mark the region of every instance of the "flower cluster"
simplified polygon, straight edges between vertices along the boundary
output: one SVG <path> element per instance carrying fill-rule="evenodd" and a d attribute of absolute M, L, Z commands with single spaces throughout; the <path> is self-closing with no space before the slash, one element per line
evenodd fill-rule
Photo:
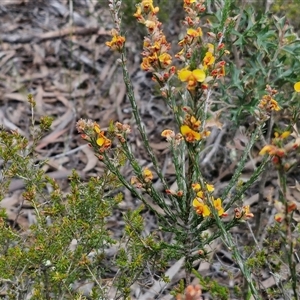
<path fill-rule="evenodd" d="M 285 205 L 281 202 L 277 200 L 276 199 L 274 205 L 277 211 L 277 212 L 274 217 L 275 220 L 280 223 L 285 220 L 287 214 L 291 213 L 295 210 L 297 209 L 297 205 L 294 201 L 288 200 L 287 205 Z"/>
<path fill-rule="evenodd" d="M 224 213 L 224 210 L 222 206 L 222 202 L 220 198 L 215 199 L 212 195 L 212 194 L 214 190 L 214 186 L 209 184 L 206 184 L 205 191 L 202 189 L 200 183 L 196 183 L 192 185 L 192 188 L 196 194 L 196 196 L 194 199 L 192 204 L 195 209 L 196 213 L 204 217 L 208 217 L 211 216 L 211 205 L 217 211 L 219 216 L 225 216 L 228 215 Z"/>
<path fill-rule="evenodd" d="M 179 133 L 175 135 L 175 133 L 174 131 L 169 129 L 165 129 L 161 134 L 162 137 L 166 138 L 167 142 L 169 142 L 171 145 L 175 147 L 179 145 L 183 139 L 183 136 Z"/>
<path fill-rule="evenodd" d="M 102 131 L 99 125 L 95 121 L 94 126 L 94 130 L 97 136 L 96 141 L 97 145 L 101 148 L 100 149 L 101 152 L 106 150 L 106 149 L 110 148 L 111 144 L 111 140 L 106 137 L 104 133 L 104 131 Z"/>
<path fill-rule="evenodd" d="M 138 176 L 133 176 L 131 179 L 131 185 L 135 185 L 138 189 L 143 188 L 147 189 L 151 183 L 153 179 L 153 175 L 152 171 L 148 168 L 147 167 L 143 169 L 141 178 L 136 177 Z"/>
<path fill-rule="evenodd" d="M 142 57 L 143 55 L 143 60 L 141 64 L 141 68 L 146 71 L 150 71 L 153 72 L 153 79 L 157 81 L 162 87 L 169 79 L 175 72 L 175 67 L 171 66 L 172 62 L 172 58 L 168 51 L 170 49 L 171 45 L 167 42 L 166 38 L 161 29 L 161 24 L 158 20 L 157 15 L 159 8 L 153 6 L 153 0 L 142 0 L 141 3 L 137 4 L 137 10 L 134 15 L 138 21 L 146 26 L 149 35 L 144 38 Z"/>
<path fill-rule="evenodd" d="M 112 37 L 111 41 L 107 42 L 105 44 L 113 50 L 115 50 L 121 52 L 125 44 L 125 37 L 121 35 L 120 25 L 121 23 L 121 18 L 119 17 L 117 12 L 119 11 L 121 5 L 121 1 L 119 1 L 109 0 L 109 7 L 111 12 L 114 17 L 115 25 L 115 27 L 111 32 Z"/>
<path fill-rule="evenodd" d="M 187 28 L 185 36 L 179 42 L 179 46 L 183 49 L 174 56 L 184 62 L 188 61 L 192 57 L 192 53 L 200 46 L 202 46 L 202 38 L 203 34 L 202 30 L 200 26 L 200 20 L 199 15 L 205 11 L 206 9 L 204 5 L 204 1 L 200 0 L 192 1 L 184 0 L 184 9 L 186 13 L 186 16 L 183 23 Z"/>
<path fill-rule="evenodd" d="M 121 142 L 119 143 L 124 143 L 126 142 L 126 138 L 127 136 L 131 131 L 130 125 L 126 124 L 123 124 L 119 122 L 116 122 L 115 125 L 115 134 L 118 139 Z"/>
<path fill-rule="evenodd" d="M 112 38 L 112 40 L 108 42 L 106 42 L 106 45 L 112 49 L 120 52 L 123 48 L 125 43 L 125 37 L 123 36 L 118 32 L 114 29 L 113 28 L 111 32 Z"/>
<path fill-rule="evenodd" d="M 235 218 L 239 220 L 247 220 L 254 217 L 253 213 L 250 212 L 250 206 L 248 205 L 246 205 L 241 208 L 235 208 L 234 211 Z"/>
<path fill-rule="evenodd" d="M 205 137 L 209 137 L 210 131 L 204 130 L 200 132 L 201 121 L 196 119 L 195 117 L 189 114 L 188 113 L 185 117 L 183 124 L 180 128 L 181 133 L 187 142 L 193 142 L 198 141 Z"/>
<path fill-rule="evenodd" d="M 185 68 L 178 71 L 178 78 L 183 82 L 188 82 L 187 89 L 191 91 L 194 90 L 195 90 L 198 84 L 204 82 L 206 78 L 206 74 L 204 70 L 202 69 L 194 69 L 193 71 L 189 70 L 189 66 Z"/>
<path fill-rule="evenodd" d="M 209 31 L 208 35 L 217 46 L 216 49 L 212 43 L 204 43 L 202 39 L 203 33 L 201 27 L 199 27 L 200 21 L 199 14 L 205 11 L 204 1 L 200 0 L 196 1 L 186 0 L 184 2 L 184 8 L 186 12 L 186 16 L 183 23 L 187 26 L 186 34 L 179 43 L 179 45 L 182 49 L 174 56 L 187 64 L 183 69 L 178 70 L 178 78 L 183 82 L 187 82 L 187 89 L 192 92 L 198 88 L 207 89 L 209 82 L 214 82 L 214 78 L 219 78 L 225 76 L 225 61 L 220 60 L 224 53 L 228 53 L 228 51 L 224 50 L 225 45 L 221 42 L 223 35 L 222 33 L 215 34 Z M 195 52 L 199 48 L 202 50 L 198 53 L 203 53 L 197 64 L 189 62 Z"/>
<path fill-rule="evenodd" d="M 202 300 L 203 298 L 201 297 L 202 293 L 201 286 L 199 285 L 188 285 L 185 290 L 185 294 L 184 296 L 180 294 L 176 295 L 176 300 Z"/>
<path fill-rule="evenodd" d="M 97 147 L 99 148 L 99 152 L 102 153 L 108 149 L 110 148 L 111 144 L 112 143 L 110 139 L 106 137 L 104 131 L 100 128 L 99 124 L 90 120 L 86 121 L 86 120 L 81 119 L 76 123 L 76 127 L 79 133 L 81 133 L 81 137 L 89 142 L 93 147 Z"/>
<path fill-rule="evenodd" d="M 284 144 L 284 141 L 291 135 L 291 131 L 285 131 L 280 134 L 277 132 L 275 132 L 274 137 L 271 142 L 271 144 L 269 144 L 263 147 L 259 153 L 260 155 L 264 155 L 267 154 L 272 157 L 272 162 L 276 165 L 282 165 L 284 166 L 284 170 L 287 171 L 294 165 L 294 162 L 289 160 L 288 158 L 288 154 L 298 149 L 300 145 L 300 137 L 297 137 L 296 133 L 292 134 L 296 137 L 294 140 Z"/>
<path fill-rule="evenodd" d="M 295 131 L 292 135 L 294 136 L 295 140 L 291 141 L 288 143 L 284 144 L 284 142 L 292 133 L 288 130 L 281 133 L 275 132 L 274 137 L 271 142 L 271 144 L 265 145 L 261 150 L 259 154 L 263 155 L 267 154 L 272 157 L 272 160 L 275 165 L 283 165 L 285 171 L 288 171 L 293 164 L 293 161 L 288 161 L 288 154 L 293 151 L 299 148 L 300 144 L 300 138 Z M 273 89 L 267 84 L 266 90 L 269 94 L 263 96 L 258 106 L 261 111 L 256 111 L 257 117 L 264 121 L 269 118 L 272 111 L 279 111 L 280 108 L 276 100 L 273 97 L 279 92 L 277 90 Z M 300 92 L 300 82 L 296 82 L 294 85 L 295 92 Z"/>
<path fill-rule="evenodd" d="M 258 105 L 259 111 L 255 113 L 261 121 L 264 121 L 268 119 L 272 111 L 278 111 L 281 109 L 280 108 L 276 100 L 273 98 L 278 92 L 277 90 L 273 89 L 268 85 L 266 86 L 266 90 L 268 94 L 263 96 Z"/>

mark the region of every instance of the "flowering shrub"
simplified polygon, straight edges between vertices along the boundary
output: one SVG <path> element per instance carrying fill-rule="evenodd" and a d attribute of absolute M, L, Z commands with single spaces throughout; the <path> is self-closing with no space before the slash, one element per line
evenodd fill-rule
<path fill-rule="evenodd" d="M 299 299 L 299 257 L 298 253 L 300 230 L 295 214 L 298 208 L 297 203 L 288 198 L 288 173 L 297 167 L 300 142 L 298 130 L 300 86 L 299 77 L 299 62 L 289 68 L 300 48 L 299 41 L 283 19 L 273 22 L 264 17 L 258 22 L 250 22 L 252 7 L 247 7 L 234 16 L 237 9 L 230 1 L 224 1 L 224 7 L 204 22 L 207 10 L 204 0 L 184 0 L 183 4 L 182 37 L 178 42 L 179 51 L 172 55 L 171 43 L 163 31 L 163 25 L 158 18 L 159 7 L 151 0 L 142 0 L 137 5 L 134 17 L 146 30 L 141 57 L 140 69 L 152 73 L 152 80 L 158 85 L 161 98 L 168 106 L 173 115 L 174 127 L 165 129 L 160 135 L 167 142 L 175 172 L 175 184 L 170 187 L 161 164 L 150 145 L 137 105 L 126 61 L 126 34 L 121 21 L 121 1 L 109 0 L 109 6 L 116 27 L 111 31 L 112 38 L 106 44 L 111 50 L 119 53 L 119 59 L 135 124 L 138 129 L 150 163 L 147 168 L 140 166 L 129 143 L 131 124 L 115 120 L 103 131 L 95 120 L 80 119 L 75 127 L 105 167 L 105 174 L 86 183 L 82 183 L 74 171 L 71 180 L 71 192 L 66 196 L 67 206 L 62 205 L 64 197 L 54 181 L 41 175 L 37 181 L 41 188 L 46 183 L 52 185 L 53 191 L 49 198 L 50 205 L 42 210 L 36 205 L 36 195 L 43 192 L 29 182 L 23 197 L 35 206 L 39 219 L 25 247 L 13 250 L 18 259 L 25 258 L 43 266 L 43 279 L 30 272 L 31 264 L 24 264 L 20 270 L 13 261 L 6 262 L 5 250 L 14 248 L 7 241 L 14 235 L 8 228 L 2 228 L 2 255 L 0 263 L 3 267 L 2 277 L 7 279 L 6 289 L 12 289 L 11 277 L 16 285 L 24 269 L 29 273 L 24 277 L 31 285 L 31 299 L 70 297 L 82 294 L 76 287 L 79 281 L 93 281 L 93 288 L 89 293 L 92 299 L 115 299 L 131 299 L 130 287 L 138 282 L 146 267 L 164 271 L 173 260 L 181 261 L 185 274 L 184 280 L 171 287 L 173 295 L 178 299 L 201 299 L 205 290 L 214 299 L 230 299 L 230 293 L 245 299 L 260 299 L 281 296 L 285 299 Z M 248 141 L 228 183 L 221 191 L 203 171 L 203 160 L 206 143 L 213 133 L 225 131 L 225 123 L 240 124 L 248 116 Z M 214 242 L 218 241 L 230 252 L 243 277 L 244 291 L 238 289 L 231 291 L 217 282 L 203 277 L 194 268 L 196 261 L 210 260 Z M 105 230 L 106 220 L 122 200 L 121 195 L 113 193 L 120 187 L 127 189 L 143 205 L 126 214 L 123 241 L 115 241 Z M 275 208 L 274 221 L 269 228 L 269 237 L 262 241 L 264 248 L 256 241 L 261 229 L 261 214 L 265 181 L 271 168 L 278 172 L 278 199 L 272 199 L 268 205 Z M 284 265 L 289 276 L 268 289 L 260 284 L 261 276 L 260 271 L 266 268 L 273 274 L 280 274 Z M 109 284 L 105 280 L 106 248 L 116 243 L 119 249 L 111 264 L 118 270 Z M 252 236 L 251 244 L 242 248 L 234 238 L 232 229 L 247 223 Z M 59 252 L 56 242 L 51 245 L 54 254 L 50 257 L 44 235 L 50 240 L 60 233 L 65 250 L 69 247 L 75 235 L 82 245 L 65 252 Z M 146 208 L 155 215 L 159 223 L 157 232 L 143 234 L 144 221 L 140 214 Z M 21 151 L 27 145 L 16 133 L 12 135 L 2 134 L 1 143 L 7 147 L 13 144 L 16 152 Z M 260 185 L 258 209 L 254 209 L 244 201 L 244 196 L 259 180 Z M 259 164 L 255 165 L 248 179 L 242 182 L 242 174 L 248 158 L 257 155 Z M 128 179 L 121 170 L 127 161 L 133 175 Z M 8 178 L 20 174 L 19 167 L 9 167 Z M 170 278 L 167 272 L 159 277 L 161 284 L 169 284 Z M 287 121 L 279 121 L 283 109 L 289 117 Z M 19 270 L 17 275 L 8 274 L 11 266 Z M 162 191 L 154 183 L 154 177 L 161 183 Z M 164 240 L 165 233 L 172 236 L 171 242 Z M 53 218 L 53 223 L 47 227 L 47 217 Z M 268 259 L 276 256 L 276 263 Z M 8 155 L 2 148 L 2 156 Z M 29 167 L 23 164 L 26 173 Z M 13 298 L 18 292 L 11 292 Z"/>

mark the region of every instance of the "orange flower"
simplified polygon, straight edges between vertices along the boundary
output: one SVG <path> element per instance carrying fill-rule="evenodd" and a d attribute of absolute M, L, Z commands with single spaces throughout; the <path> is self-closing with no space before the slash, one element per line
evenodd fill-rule
<path fill-rule="evenodd" d="M 210 184 L 206 184 L 207 191 L 209 192 L 213 192 L 214 190 L 214 186 Z"/>
<path fill-rule="evenodd" d="M 282 213 L 279 213 L 275 214 L 274 218 L 276 221 L 280 223 L 285 219 L 285 215 Z"/>
<path fill-rule="evenodd" d="M 250 218 L 254 217 L 253 213 L 250 212 L 250 207 L 249 205 L 245 205 L 247 206 L 243 206 L 240 210 L 240 208 L 235 208 L 234 210 L 235 214 L 235 218 L 238 219 L 246 220 Z"/>
<path fill-rule="evenodd" d="M 199 183 L 193 183 L 192 185 L 192 189 L 197 192 L 197 191 L 201 190 L 201 187 Z"/>
<path fill-rule="evenodd" d="M 111 145 L 111 140 L 106 137 L 105 138 L 104 131 L 101 131 L 100 127 L 96 122 L 94 125 L 94 131 L 96 132 L 97 136 L 96 142 L 98 146 L 105 149 L 109 148 Z"/>
<path fill-rule="evenodd" d="M 201 124 L 201 121 L 196 119 L 194 116 L 191 116 L 189 121 L 192 126 L 193 129 L 198 129 Z"/>
<path fill-rule="evenodd" d="M 146 20 L 145 23 L 145 25 L 148 29 L 150 33 L 152 33 L 157 25 L 157 22 L 152 21 L 150 20 Z"/>
<path fill-rule="evenodd" d="M 153 180 L 153 175 L 151 171 L 152 170 L 150 170 L 146 167 L 143 171 L 143 177 L 145 181 L 146 183 L 147 181 L 147 183 Z"/>
<path fill-rule="evenodd" d="M 181 130 L 181 134 L 185 137 L 186 141 L 190 142 L 199 141 L 201 139 L 201 135 L 200 133 L 193 130 L 187 125 L 182 125 L 180 129 Z"/>
<path fill-rule="evenodd" d="M 207 43 L 207 47 L 208 47 L 207 51 L 211 53 L 214 53 L 214 45 L 210 43 Z"/>
<path fill-rule="evenodd" d="M 162 138 L 163 137 L 165 137 L 168 142 L 173 141 L 171 140 L 175 138 L 175 134 L 174 131 L 167 129 L 165 130 L 161 133 Z"/>
<path fill-rule="evenodd" d="M 96 141 L 96 142 L 100 147 L 109 148 L 111 145 L 111 141 L 105 137 L 103 133 L 99 133 L 98 137 Z"/>
<path fill-rule="evenodd" d="M 190 27 L 187 31 L 187 35 L 193 37 L 193 38 L 200 37 L 203 35 L 202 30 L 199 26 L 197 29 L 191 28 Z"/>
<path fill-rule="evenodd" d="M 196 69 L 192 71 L 188 70 L 185 68 L 186 69 L 179 70 L 178 73 L 178 78 L 183 82 L 188 82 L 188 89 L 190 90 L 194 90 L 197 84 L 197 82 L 202 82 L 205 80 L 206 76 L 205 72 L 201 69 Z"/>
<path fill-rule="evenodd" d="M 201 189 L 201 187 L 199 183 L 193 183 L 192 185 L 192 189 L 196 192 L 200 191 Z M 214 190 L 214 185 L 210 184 L 206 184 L 206 188 L 208 192 L 213 192 Z"/>
<path fill-rule="evenodd" d="M 211 212 L 208 205 L 204 204 L 203 200 L 202 199 L 197 197 L 197 198 L 194 199 L 192 204 L 195 209 L 197 214 L 204 216 L 202 217 L 207 217 L 211 215 Z M 212 196 L 212 200 L 214 208 L 217 210 L 219 216 L 225 215 L 224 214 L 224 210 L 222 206 L 222 203 L 220 198 L 214 199 Z"/>
<path fill-rule="evenodd" d="M 159 56 L 158 58 L 160 62 L 163 66 L 163 67 L 167 67 L 168 66 L 172 63 L 172 59 L 171 55 L 167 53 L 164 53 L 160 55 Z"/>
<path fill-rule="evenodd" d="M 286 154 L 286 150 L 282 148 L 279 148 L 274 145 L 267 145 L 263 147 L 263 148 L 259 153 L 259 155 L 263 155 L 267 154 L 271 156 L 276 156 L 281 158 L 285 156 Z"/>
<path fill-rule="evenodd" d="M 276 100 L 272 99 L 271 100 L 271 109 L 277 111 L 281 110 L 280 109 L 280 108 Z"/>
<path fill-rule="evenodd" d="M 140 66 L 141 66 L 141 70 L 142 69 L 145 71 L 153 70 L 153 69 L 148 57 L 144 57 Z"/>
<path fill-rule="evenodd" d="M 150 11 L 155 14 L 159 11 L 159 7 L 154 7 L 153 4 L 153 0 L 144 0 L 141 2 L 142 8 L 142 10 L 147 13 Z"/>
<path fill-rule="evenodd" d="M 195 209 L 197 214 L 200 215 L 204 216 L 202 217 L 206 217 L 210 216 L 211 213 L 209 207 L 205 204 L 204 204 L 202 200 L 198 198 L 195 198 L 192 204 Z"/>
<path fill-rule="evenodd" d="M 247 219 L 254 217 L 253 213 L 250 212 L 250 206 L 248 205 L 244 206 L 243 206 L 242 210 L 243 212 L 243 216 L 246 220 Z"/>
<path fill-rule="evenodd" d="M 136 176 L 132 176 L 134 177 L 131 177 L 130 183 L 135 186 L 139 189 L 140 189 L 144 186 L 143 185 L 140 181 Z"/>
<path fill-rule="evenodd" d="M 297 209 L 297 206 L 295 202 L 291 201 L 288 203 L 287 212 L 289 213 Z"/>
<path fill-rule="evenodd" d="M 141 6 L 137 6 L 137 10 L 135 14 L 133 15 L 139 22 L 143 22 L 144 19 L 142 15 L 142 11 Z"/>
<path fill-rule="evenodd" d="M 214 64 L 215 60 L 215 58 L 211 52 L 206 52 L 206 54 L 203 60 L 203 65 L 205 66 L 209 66 Z"/>
<path fill-rule="evenodd" d="M 258 107 L 267 111 L 273 110 L 278 111 L 280 110 L 280 108 L 276 100 L 274 99 L 269 95 L 264 95 L 260 101 Z"/>
<path fill-rule="evenodd" d="M 224 65 L 221 65 L 220 67 L 213 70 L 212 69 L 211 75 L 214 77 L 221 78 L 219 77 L 224 77 L 225 75 L 226 74 Z"/>
<path fill-rule="evenodd" d="M 267 145 L 263 147 L 259 153 L 259 155 L 263 155 L 267 154 L 271 155 L 275 155 L 276 151 L 276 147 L 273 145 Z"/>
<path fill-rule="evenodd" d="M 212 198 L 213 200 L 213 204 L 214 208 L 217 210 L 219 216 L 222 216 L 224 213 L 224 208 L 223 210 L 221 199 L 219 198 L 216 199 Z"/>
<path fill-rule="evenodd" d="M 179 58 L 183 57 L 184 51 L 184 49 L 180 50 L 176 55 L 175 53 L 175 58 L 181 59 Z"/>
<path fill-rule="evenodd" d="M 184 0 L 184 7 L 189 6 L 187 5 L 191 5 L 191 4 L 196 2 L 196 0 Z"/>
<path fill-rule="evenodd" d="M 291 132 L 289 131 L 284 131 L 279 137 L 279 138 L 284 139 L 290 136 Z"/>
<path fill-rule="evenodd" d="M 123 47 L 125 42 L 125 37 L 121 36 L 117 33 L 114 30 L 112 33 L 113 36 L 111 41 L 110 42 L 106 42 L 106 45 L 112 49 L 112 50 L 116 50 L 120 51 Z"/>

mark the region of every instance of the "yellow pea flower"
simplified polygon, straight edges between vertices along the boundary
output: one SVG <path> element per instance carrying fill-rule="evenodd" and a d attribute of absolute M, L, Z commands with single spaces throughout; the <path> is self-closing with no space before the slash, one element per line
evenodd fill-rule
<path fill-rule="evenodd" d="M 198 198 L 195 198 L 192 204 L 195 209 L 197 214 L 204 216 L 202 217 L 206 217 L 210 216 L 211 213 L 209 207 L 205 204 L 204 204 L 202 200 Z"/>
<path fill-rule="evenodd" d="M 201 135 L 200 133 L 193 130 L 187 125 L 182 125 L 180 129 L 181 130 L 181 134 L 185 137 L 186 141 L 190 142 L 199 141 L 201 139 Z"/>
<path fill-rule="evenodd" d="M 94 131 L 96 132 L 97 136 L 96 142 L 98 146 L 105 148 L 109 148 L 111 145 L 111 140 L 106 137 L 105 138 L 104 131 L 101 131 L 99 124 L 95 123 L 94 124 Z"/>
<path fill-rule="evenodd" d="M 111 38 L 113 39 L 109 42 L 105 42 L 107 43 L 105 44 L 113 50 L 121 50 L 123 48 L 125 41 L 125 37 L 119 35 L 115 35 Z"/>
<path fill-rule="evenodd" d="M 206 52 L 206 54 L 203 60 L 203 65 L 205 66 L 209 66 L 214 64 L 215 60 L 215 58 L 211 52 Z"/>
<path fill-rule="evenodd" d="M 163 67 L 167 67 L 168 66 L 172 63 L 172 59 L 171 55 L 167 53 L 162 53 L 164 54 L 159 55 L 158 60 L 159 58 L 160 63 L 164 64 L 163 65 Z"/>
<path fill-rule="evenodd" d="M 300 80 L 298 83 L 297 81 L 294 85 L 294 89 L 296 92 L 300 92 Z"/>
<path fill-rule="evenodd" d="M 222 206 L 222 203 L 220 198 L 215 199 L 213 200 L 213 204 L 215 208 L 218 211 L 218 215 L 221 216 L 224 214 L 224 210 Z"/>
<path fill-rule="evenodd" d="M 202 30 L 199 26 L 197 29 L 191 28 L 190 27 L 187 31 L 187 35 L 188 35 L 194 38 L 199 37 L 201 37 L 203 35 Z"/>
<path fill-rule="evenodd" d="M 143 177 L 145 181 L 145 182 L 149 182 L 153 180 L 153 174 L 149 168 L 148 170 L 147 166 L 143 171 Z"/>
<path fill-rule="evenodd" d="M 178 73 L 178 78 L 183 82 L 188 82 L 188 89 L 190 90 L 194 90 L 197 84 L 197 82 L 202 82 L 205 80 L 206 76 L 205 72 L 201 69 L 196 69 L 192 71 L 188 70 L 185 68 L 186 69 L 179 70 Z"/>

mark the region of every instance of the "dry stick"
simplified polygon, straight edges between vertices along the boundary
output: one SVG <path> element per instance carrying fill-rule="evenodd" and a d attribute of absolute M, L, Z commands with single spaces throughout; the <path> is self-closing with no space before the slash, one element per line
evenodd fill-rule
<path fill-rule="evenodd" d="M 34 35 L 30 34 L 26 35 L 15 35 L 9 34 L 1 35 L 0 38 L 1 41 L 7 43 L 20 43 L 24 44 L 34 42 L 38 43 L 41 42 L 48 40 L 60 38 L 68 36 L 71 34 L 74 35 L 90 35 L 94 34 L 101 35 L 108 35 L 112 34 L 108 31 L 102 28 L 96 27 L 89 27 L 85 28 L 79 27 L 69 27 L 67 28 L 53 31 L 45 33 L 38 35 Z"/>
<path fill-rule="evenodd" d="M 285 220 L 284 218 L 285 226 L 285 234 L 283 238 L 284 243 L 288 250 L 287 252 L 287 256 L 288 264 L 292 282 L 292 288 L 294 295 L 294 300 L 298 300 L 297 285 L 296 263 L 294 262 L 293 258 L 294 246 L 292 234 L 291 230 L 291 226 L 292 216 L 289 212 L 288 202 L 287 197 L 287 183 L 286 172 L 285 172 L 283 167 L 281 165 L 279 170 L 278 168 L 278 174 L 280 182 L 281 192 L 280 191 L 282 199 L 282 200 L 285 205 Z"/>
<path fill-rule="evenodd" d="M 72 176 L 72 170 L 60 170 L 62 171 L 57 171 L 51 172 L 44 174 L 46 175 L 53 179 L 63 179 L 68 178 L 71 174 Z M 9 192 L 11 192 L 24 188 L 26 184 L 24 180 L 20 179 L 17 179 L 12 181 L 9 187 Z M 80 172 L 79 171 L 79 176 L 82 177 L 85 175 Z"/>
<path fill-rule="evenodd" d="M 205 157 L 202 162 L 202 164 L 203 166 L 207 164 L 207 163 L 211 161 L 212 157 L 216 152 L 219 147 L 220 147 L 221 141 L 222 138 L 225 133 L 224 129 L 223 131 L 220 131 L 215 141 L 211 150 Z"/>

